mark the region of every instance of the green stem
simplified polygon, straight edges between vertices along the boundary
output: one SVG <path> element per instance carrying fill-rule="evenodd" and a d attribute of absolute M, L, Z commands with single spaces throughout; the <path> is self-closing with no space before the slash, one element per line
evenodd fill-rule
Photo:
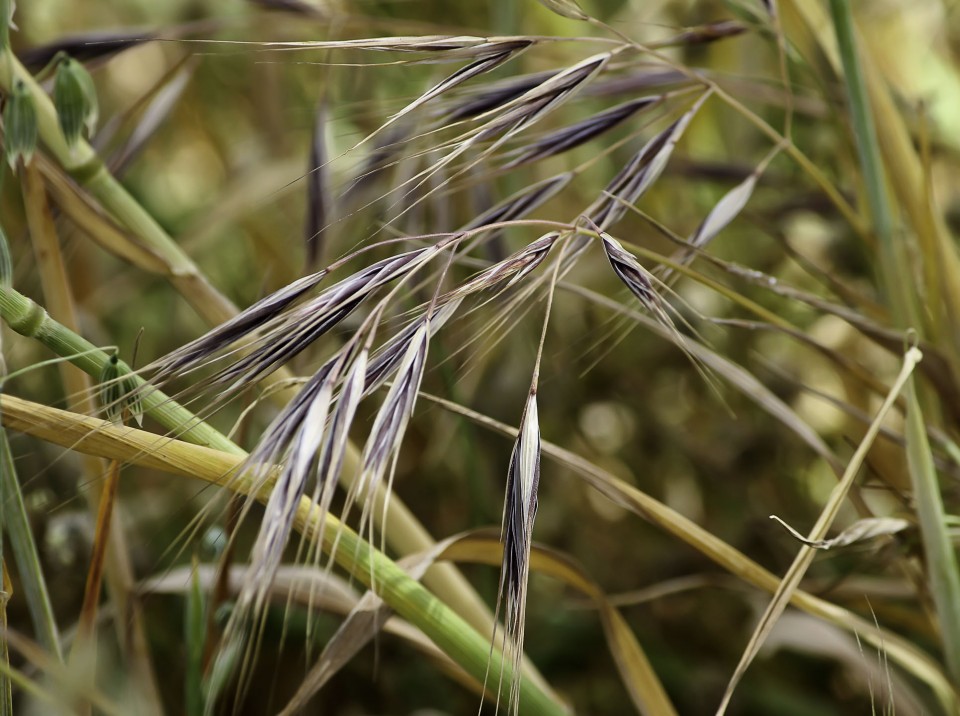
<path fill-rule="evenodd" d="M 315 503 L 304 497 L 298 509 L 297 528 L 308 537 L 317 536 L 318 525 L 323 525 L 322 542 L 328 555 L 338 538 L 339 544 L 334 552 L 334 560 L 357 580 L 371 588 L 400 615 L 416 626 L 453 660 L 479 681 L 484 681 L 489 663 L 490 675 L 503 676 L 501 700 L 506 703 L 513 670 L 509 660 L 504 661 L 500 652 L 491 648 L 489 637 L 481 635 L 462 618 L 385 555 L 371 546 L 332 515 L 323 516 Z M 0 288 L 0 315 L 14 331 L 37 340 L 92 376 L 99 376 L 110 356 L 50 318 L 42 307 L 11 288 Z M 148 388 L 142 398 L 144 411 L 183 440 L 240 456 L 247 456 L 244 450 L 157 389 Z M 565 709 L 545 692 L 534 679 L 522 679 L 520 683 L 521 695 L 520 713 L 559 715 L 567 713 Z M 268 486 L 255 496 L 262 501 L 270 497 Z M 241 491 L 250 489 L 249 483 L 242 481 L 232 486 Z M 138 385 L 149 385 L 135 375 Z"/>
<path fill-rule="evenodd" d="M 10 543 L 19 572 L 25 601 L 31 616 L 38 642 L 55 658 L 62 662 L 62 655 L 58 632 L 47 587 L 40 568 L 40 560 L 17 478 L 14 463 L 5 431 L 0 428 L 0 494 L 2 502 L 3 527 L 10 537 Z"/>
<path fill-rule="evenodd" d="M 0 0 L 0 52 L 4 51 L 9 45 L 9 25 L 11 18 L 11 11 L 10 0 Z"/>
<path fill-rule="evenodd" d="M 851 117 L 873 230 L 879 245 L 881 282 L 899 327 L 921 328 L 910 289 L 910 282 L 904 278 L 898 248 L 894 241 L 892 217 L 888 201 L 884 169 L 880 154 L 876 130 L 857 51 L 853 23 L 848 0 L 831 0 L 830 5 L 841 58 L 843 65 Z"/>
<path fill-rule="evenodd" d="M 926 564 L 933 598 L 940 624 L 940 630 L 948 671 L 955 685 L 960 685 L 960 572 L 957 567 L 956 555 L 950 537 L 936 470 L 923 419 L 923 415 L 913 380 L 907 383 L 908 407 L 906 429 L 908 467 L 912 482 L 915 507 L 919 520 Z"/>
<path fill-rule="evenodd" d="M 185 635 L 187 658 L 185 681 L 185 709 L 187 716 L 202 716 L 204 707 L 202 683 L 204 650 L 206 631 L 205 599 L 201 587 L 199 577 L 199 563 L 195 556 L 190 588 L 186 598 L 185 623 Z"/>

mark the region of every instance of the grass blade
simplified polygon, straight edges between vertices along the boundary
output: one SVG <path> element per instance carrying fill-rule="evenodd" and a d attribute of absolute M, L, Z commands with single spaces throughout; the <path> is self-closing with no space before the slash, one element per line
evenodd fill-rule
<path fill-rule="evenodd" d="M 185 628 L 185 638 L 187 657 L 185 693 L 185 716 L 202 716 L 204 708 L 204 695 L 202 685 L 203 662 L 206 633 L 205 600 L 201 585 L 198 560 L 194 558 L 190 578 L 190 585 L 186 601 Z"/>
<path fill-rule="evenodd" d="M 948 524 L 940 491 L 940 487 L 915 385 L 911 380 L 906 386 L 907 404 L 906 428 L 908 465 L 921 535 L 930 588 L 940 625 L 941 638 L 948 668 L 956 683 L 960 683 L 960 582 L 955 549 L 947 528 Z"/>
<path fill-rule="evenodd" d="M 21 580 L 24 598 L 31 615 L 38 642 L 56 659 L 63 661 L 58 632 L 48 590 L 20 488 L 6 432 L 0 429 L 0 484 L 4 509 L 4 525 Z"/>
<path fill-rule="evenodd" d="M 13 716 L 13 684 L 8 675 L 10 668 L 9 650 L 6 635 L 8 626 L 6 606 L 12 593 L 12 585 L 10 581 L 7 568 L 2 556 L 3 534 L 0 528 L 0 627 L 3 631 L 3 635 L 0 639 L 0 665 L 4 670 L 0 678 L 0 716 Z M 2 491 L 0 492 L 0 525 L 3 521 Z"/>

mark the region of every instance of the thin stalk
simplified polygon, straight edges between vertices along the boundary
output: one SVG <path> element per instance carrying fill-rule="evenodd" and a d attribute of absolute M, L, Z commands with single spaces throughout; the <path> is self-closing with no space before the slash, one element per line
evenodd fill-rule
<path fill-rule="evenodd" d="M 864 222 L 839 191 L 829 180 L 821 169 L 791 140 L 780 134 L 777 130 L 714 82 L 700 78 L 705 84 L 713 89 L 716 96 L 739 113 L 775 143 L 783 148 L 784 153 L 796 162 L 805 173 L 812 179 L 859 236 L 869 238 Z"/>
<path fill-rule="evenodd" d="M 22 588 L 38 641 L 58 662 L 63 660 L 57 627 L 46 583 L 41 569 L 39 557 L 15 470 L 15 466 L 5 430 L 0 426 L 0 546 L 2 546 L 2 534 L 5 530 L 10 539 L 11 549 L 20 574 Z M 4 627 L 6 623 L 6 603 L 10 595 L 8 588 L 9 580 L 2 550 L 0 548 L 0 564 L 2 573 L 0 583 Z M 6 361 L 0 349 L 0 394 L 4 393 L 4 381 L 7 375 Z M 4 664 L 9 665 L 7 634 L 4 628 L 2 647 Z M 6 290 L 5 284 L 10 276 L 1 276 L 0 281 L 0 290 Z M 9 685 L 9 672 L 4 672 L 4 693 Z M 6 252 L 5 238 L 0 231 L 0 241 L 5 242 L 1 249 Z"/>
<path fill-rule="evenodd" d="M 105 565 L 109 543 L 116 535 L 110 535 L 120 476 L 120 463 L 111 460 L 105 485 L 101 491 L 98 512 L 96 518 L 92 557 L 86 580 L 82 605 L 76 633 L 68 658 L 68 667 L 79 669 L 85 660 L 88 664 L 88 668 L 95 669 L 97 652 L 96 621 Z M 83 702 L 77 705 L 77 711 L 83 714 L 92 714 L 92 703 Z M 139 656 L 149 655 L 147 651 L 142 651 Z"/>
<path fill-rule="evenodd" d="M 12 683 L 6 672 L 10 669 L 9 650 L 7 641 L 5 636 L 0 639 L 0 663 L 5 670 L 0 676 L 0 716 L 13 716 Z M 5 634 L 8 626 L 6 606 L 9 599 L 11 587 L 5 563 L 2 556 L 3 552 L 2 546 L 3 542 L 2 529 L 0 529 L 0 626 Z M 3 511 L 2 504 L 0 504 L 0 524 L 3 519 Z M 0 503 L 2 503 L 2 496 L 0 496 Z"/>
<path fill-rule="evenodd" d="M 24 599 L 30 613 L 37 640 L 56 660 L 63 661 L 58 632 L 48 590 L 41 570 L 39 555 L 33 537 L 29 519 L 18 482 L 6 432 L 0 429 L 0 478 L 4 507 L 4 527 L 10 539 L 11 547 L 20 576 Z"/>
<path fill-rule="evenodd" d="M 914 383 L 910 381 L 907 386 L 908 409 L 906 422 L 907 458 L 913 489 L 913 494 L 920 525 L 926 563 L 933 599 L 940 625 L 941 636 L 948 672 L 956 685 L 960 684 L 960 573 L 957 568 L 956 555 L 949 533 L 936 470 L 923 419 L 921 406 Z"/>
<path fill-rule="evenodd" d="M 5 51 L 9 44 L 9 23 L 11 19 L 11 0 L 0 0 L 0 52 Z"/>
<path fill-rule="evenodd" d="M 899 328 L 920 330 L 919 312 L 916 307 L 916 293 L 908 280 L 909 274 L 898 270 L 903 265 L 898 254 L 901 249 L 894 241 L 892 215 L 887 200 L 885 174 L 875 127 L 856 45 L 855 32 L 848 0 L 831 0 L 830 6 L 847 88 L 851 114 L 873 227 L 879 242 L 882 279 Z M 960 685 L 960 570 L 949 538 L 939 484 L 923 420 L 923 413 L 912 377 L 906 388 L 908 402 L 906 433 L 908 465 L 918 515 L 933 601 L 939 618 L 947 669 L 955 685 Z"/>
<path fill-rule="evenodd" d="M 880 150 L 896 180 L 891 186 L 913 228 L 923 262 L 926 295 L 930 297 L 924 304 L 936 336 L 949 341 L 954 350 L 947 355 L 955 370 L 960 369 L 960 256 L 941 212 L 936 211 L 925 190 L 922 165 L 909 130 L 892 95 L 879 63 L 868 61 L 860 65 L 876 125 Z M 821 3 L 808 0 L 784 0 L 783 5 L 797 15 L 807 27 L 811 38 L 817 42 L 830 62 L 839 72 L 842 60 L 829 28 L 831 21 Z"/>
<path fill-rule="evenodd" d="M 737 686 L 763 644 L 772 631 L 814 559 L 817 550 L 808 543 L 823 540 L 840 511 L 880 430 L 883 420 L 896 403 L 897 398 L 907 383 L 922 355 L 918 349 L 912 347 L 905 356 L 901 371 L 873 420 L 866 434 L 850 460 L 839 482 L 833 489 L 816 523 L 785 574 L 755 629 L 753 634 L 727 687 L 716 715 L 723 716 Z"/>
<path fill-rule="evenodd" d="M 888 296 L 890 308 L 899 327 L 920 329 L 914 302 L 901 268 L 904 264 L 898 261 L 898 248 L 894 241 L 892 217 L 889 206 L 883 165 L 880 156 L 876 130 L 864 83 L 855 41 L 848 0 L 831 0 L 830 5 L 843 65 L 851 116 L 873 229 L 878 241 L 882 287 Z"/>
<path fill-rule="evenodd" d="M 11 288 L 0 287 L 0 315 L 10 328 L 20 334 L 37 340 L 58 355 L 66 358 L 73 364 L 91 376 L 99 376 L 110 358 L 108 354 L 50 317 L 43 307 Z M 234 443 L 189 411 L 158 390 L 148 387 L 144 392 L 142 399 L 144 411 L 183 440 L 237 455 L 246 453 Z M 120 373 L 131 373 L 130 378 L 139 386 L 146 386 L 145 382 L 120 360 L 119 367 Z"/>
<path fill-rule="evenodd" d="M 489 641 L 460 616 L 418 582 L 412 579 L 395 563 L 330 514 L 322 515 L 318 506 L 305 496 L 298 505 L 293 526 L 308 539 L 320 539 L 324 551 L 329 554 L 339 539 L 333 559 L 357 580 L 371 588 L 400 615 L 416 626 L 471 675 L 482 681 L 488 662 L 491 669 L 503 670 L 506 687 L 513 669 L 495 649 L 491 654 Z M 89 374 L 98 376 L 110 357 L 81 337 L 52 320 L 39 305 L 10 288 L 0 288 L 0 315 L 15 332 L 36 339 Z M 144 411 L 183 440 L 243 459 L 248 455 L 244 450 L 160 391 L 148 387 L 141 396 Z M 566 709 L 533 678 L 524 678 L 521 683 L 521 713 L 565 715 Z M 253 490 L 252 479 L 232 475 L 238 464 L 211 452 L 210 457 L 219 469 L 213 471 L 217 478 L 209 480 L 245 495 Z M 97 419 L 68 413 L 83 425 L 81 436 L 94 436 L 109 424 Z M 146 454 L 167 438 L 128 429 L 149 438 L 140 448 Z M 269 500 L 272 481 L 268 481 L 254 497 L 262 502 Z M 101 453 L 102 457 L 125 458 L 115 453 Z M 130 376 L 139 385 L 148 385 L 137 376 Z M 121 364 L 121 371 L 130 369 Z"/>
<path fill-rule="evenodd" d="M 7 616 L 7 604 L 13 591 L 4 556 L 4 526 L 6 522 L 6 495 L 5 482 L 0 478 L 0 627 L 2 631 L 0 638 L 0 666 L 4 667 L 4 672 L 0 676 L 0 716 L 13 716 L 12 696 L 13 692 L 13 684 L 8 675 L 10 668 L 9 647 L 6 635 L 8 623 Z M 0 375 L 6 375 L 6 366 L 4 357 L 0 349 Z M 6 15 L 0 15 L 0 23 L 3 27 L 3 32 L 6 32 Z M 4 0 L 0 0 L 0 12 L 6 12 L 6 5 Z M 0 229 L 0 242 L 5 242 L 5 237 Z M 0 432 L 4 432 L 1 426 Z"/>
<path fill-rule="evenodd" d="M 199 577 L 199 562 L 195 554 L 193 561 L 192 575 L 190 589 L 186 597 L 185 624 L 185 636 L 187 659 L 185 678 L 185 710 L 187 716 L 202 716 L 204 707 L 202 680 L 204 669 L 204 654 L 206 638 L 205 601 Z"/>
<path fill-rule="evenodd" d="M 117 613 L 123 616 L 115 621 L 121 645 L 128 657 L 138 686 L 147 703 L 141 706 L 158 711 L 161 700 L 150 659 L 142 612 L 137 602 L 129 598 L 134 583 L 132 564 L 122 538 L 121 510 L 111 508 L 106 514 L 110 522 L 101 533 L 100 516 L 104 512 L 103 462 L 87 455 L 83 461 L 84 484 L 88 487 L 83 492 L 88 510 L 97 521 L 98 533 L 107 537 L 104 553 L 100 554 L 106 568 L 108 591 Z M 70 330 L 76 331 L 79 325 L 71 287 L 62 254 L 56 228 L 49 205 L 45 185 L 38 166 L 33 162 L 22 170 L 23 190 L 27 220 L 45 300 L 53 317 Z M 92 413 L 95 407 L 91 398 L 92 383 L 89 376 L 73 366 L 61 362 L 59 370 L 67 397 L 67 405 L 75 412 Z M 93 659 L 95 642 L 84 643 L 89 635 L 81 629 L 74 653 Z M 94 623 L 100 592 L 100 581 L 98 577 L 92 602 L 83 605 L 93 612 L 80 617 Z"/>

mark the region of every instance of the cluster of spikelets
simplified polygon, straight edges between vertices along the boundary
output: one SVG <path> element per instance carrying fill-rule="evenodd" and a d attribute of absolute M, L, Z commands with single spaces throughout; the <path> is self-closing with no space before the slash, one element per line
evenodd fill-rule
<path fill-rule="evenodd" d="M 371 496 L 390 487 L 404 435 L 415 408 L 432 337 L 450 321 L 497 300 L 502 317 L 530 306 L 532 298 L 552 295 L 557 283 L 592 245 L 604 254 L 615 274 L 643 306 L 683 346 L 668 303 L 661 299 L 668 273 L 656 278 L 609 232 L 658 179 L 686 128 L 712 92 L 709 83 L 664 63 L 653 63 L 626 42 L 611 41 L 610 49 L 553 71 L 464 86 L 550 38 L 406 37 L 311 44 L 315 48 L 417 53 L 431 62 L 468 62 L 403 108 L 350 151 L 368 153 L 355 178 L 339 196 L 331 196 L 322 127 L 326 114 L 321 107 L 312 156 L 308 251 L 311 262 L 320 257 L 324 235 L 355 207 L 374 176 L 399 162 L 413 141 L 411 117 L 424 115 L 431 128 L 422 134 L 457 132 L 431 151 L 431 165 L 393 189 L 388 228 L 432 191 L 423 189 L 441 169 L 464 175 L 481 161 L 505 170 L 561 154 L 657 107 L 683 113 L 664 129 L 650 136 L 591 203 L 519 250 L 489 260 L 483 269 L 451 284 L 452 267 L 477 266 L 476 249 L 492 245 L 505 227 L 524 223 L 525 216 L 564 187 L 575 175 L 567 172 L 525 188 L 459 228 L 374 241 L 266 297 L 232 319 L 141 371 L 154 387 L 176 378 L 204 374 L 194 389 L 214 397 L 214 407 L 239 394 L 299 355 L 352 316 L 346 340 L 310 377 L 268 427 L 246 464 L 242 479 L 253 480 L 256 490 L 271 483 L 271 495 L 251 556 L 250 572 L 235 603 L 214 673 L 235 669 L 239 652 L 249 669 L 268 595 L 290 537 L 297 503 L 307 493 L 325 514 L 330 510 L 359 402 L 386 387 L 363 450 L 358 476 L 349 483 L 342 520 L 359 504 L 361 531 L 368 530 L 372 541 Z M 540 439 L 537 406 L 538 368 L 547 321 L 508 470 L 502 532 L 504 551 L 498 605 L 505 615 L 504 649 L 519 675 L 531 543 L 540 473 Z M 737 215 L 752 191 L 755 175 L 725 197 L 689 240 L 681 243 L 676 262 L 686 262 Z M 641 94 L 572 125 L 537 135 L 530 131 L 538 121 L 578 95 L 600 97 Z M 391 333 L 398 296 L 433 285 L 430 296 Z M 345 265 L 400 243 L 408 247 L 325 286 Z M 678 37 L 676 43 L 710 40 L 741 31 L 732 26 Z M 306 560 L 319 564 L 319 544 L 307 545 Z M 517 683 L 510 688 L 511 709 L 518 707 Z"/>

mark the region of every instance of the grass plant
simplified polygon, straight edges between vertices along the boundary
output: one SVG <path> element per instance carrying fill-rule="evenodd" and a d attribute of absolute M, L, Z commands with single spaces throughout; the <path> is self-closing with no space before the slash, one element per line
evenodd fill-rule
<path fill-rule="evenodd" d="M 234 14 L 202 3 L 190 19 L 171 6 L 148 11 L 149 28 L 125 29 L 141 12 L 122 0 L 102 4 L 74 35 L 39 2 L 16 8 L 0 0 L 3 171 L 0 189 L 0 310 L 4 331 L 0 443 L 2 539 L 0 713 L 359 713 L 416 711 L 503 713 L 960 713 L 960 579 L 955 550 L 960 413 L 960 264 L 955 239 L 957 148 L 946 106 L 960 98 L 960 70 L 950 58 L 949 6 L 923 0 L 926 21 L 892 31 L 883 13 L 842 0 L 698 3 L 506 2 L 494 12 L 441 3 L 242 2 Z M 874 37 L 894 32 L 940 64 L 939 104 L 918 104 L 922 84 L 876 54 Z"/>

